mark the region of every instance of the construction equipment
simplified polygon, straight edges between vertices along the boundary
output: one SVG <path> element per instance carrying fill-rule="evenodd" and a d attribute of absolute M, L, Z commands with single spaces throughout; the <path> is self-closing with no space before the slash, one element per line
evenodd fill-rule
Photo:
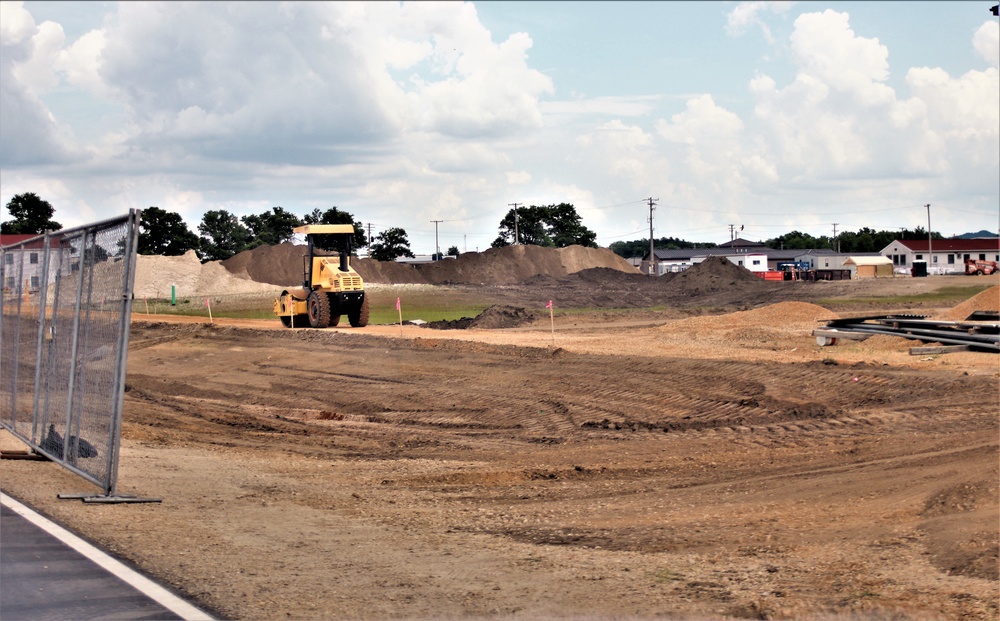
<path fill-rule="evenodd" d="M 990 275 L 998 271 L 998 263 L 996 262 L 983 260 L 965 259 L 965 273 L 968 275 Z"/>
<path fill-rule="evenodd" d="M 342 315 L 346 314 L 352 327 L 365 327 L 369 320 L 369 302 L 364 290 L 363 278 L 350 266 L 351 242 L 355 232 L 352 224 L 311 224 L 293 229 L 295 233 L 305 234 L 309 249 L 304 257 L 303 286 L 286 288 L 274 302 L 274 312 L 285 327 L 293 328 L 300 327 L 324 328 L 338 325 Z M 336 255 L 323 255 L 317 245 L 316 236 L 324 236 L 320 241 L 331 238 L 336 240 L 340 252 Z"/>

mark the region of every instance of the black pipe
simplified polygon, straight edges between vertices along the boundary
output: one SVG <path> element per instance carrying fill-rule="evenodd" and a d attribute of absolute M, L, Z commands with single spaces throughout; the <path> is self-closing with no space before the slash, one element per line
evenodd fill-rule
<path fill-rule="evenodd" d="M 349 272 L 349 257 L 351 250 L 351 240 L 354 235 L 344 235 L 344 241 L 341 247 L 340 260 L 340 271 L 345 272 Z"/>

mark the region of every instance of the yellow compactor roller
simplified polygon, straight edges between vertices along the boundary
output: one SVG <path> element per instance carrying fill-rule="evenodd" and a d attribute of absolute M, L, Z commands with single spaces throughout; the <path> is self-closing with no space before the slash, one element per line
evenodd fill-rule
<path fill-rule="evenodd" d="M 354 225 L 321 225 L 313 224 L 295 228 L 293 232 L 306 235 L 309 250 L 304 258 L 302 286 L 286 288 L 274 302 L 274 312 L 286 328 L 303 327 L 324 328 L 338 325 L 342 315 L 347 315 L 351 327 L 364 327 L 369 323 L 369 305 L 362 277 L 350 266 L 351 244 L 354 234 Z M 335 255 L 324 255 L 316 245 L 317 235 L 327 240 L 335 240 L 339 253 Z"/>

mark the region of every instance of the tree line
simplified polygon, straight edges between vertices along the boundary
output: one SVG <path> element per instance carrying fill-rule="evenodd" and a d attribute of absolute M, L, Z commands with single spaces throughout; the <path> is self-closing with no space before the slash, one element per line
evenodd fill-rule
<path fill-rule="evenodd" d="M 367 247 L 371 258 L 381 261 L 392 261 L 399 257 L 413 257 L 406 231 L 398 227 L 386 229 L 369 240 L 361 223 L 350 213 L 335 206 L 325 210 L 316 209 L 301 217 L 279 206 L 261 213 L 239 217 L 225 210 L 206 211 L 197 227 L 197 234 L 190 230 L 179 214 L 153 206 L 142 210 L 138 254 L 176 256 L 195 250 L 203 262 L 225 260 L 239 253 L 263 245 L 276 245 L 291 241 L 296 227 L 311 224 L 349 224 L 354 227 L 353 248 Z M 596 233 L 584 226 L 573 204 L 562 203 L 540 206 L 514 206 L 501 219 L 493 249 L 516 244 L 535 245 L 558 248 L 574 245 L 596 247 Z M 855 232 L 845 231 L 835 237 L 823 236 L 816 237 L 795 231 L 764 241 L 766 247 L 774 249 L 830 249 L 845 253 L 865 253 L 878 252 L 897 239 L 925 239 L 928 232 L 922 228 L 878 231 L 865 227 Z M 61 225 L 53 219 L 55 211 L 51 204 L 32 192 L 14 196 L 5 206 L 12 220 L 0 223 L 0 232 L 7 234 L 37 234 L 62 229 Z M 625 259 L 645 256 L 649 250 L 649 239 L 613 242 L 608 248 Z M 659 250 L 716 248 L 716 243 L 693 242 L 671 237 L 653 239 L 654 248 Z M 446 254 L 458 257 L 459 249 L 451 245 Z M 944 239 L 939 233 L 932 233 L 932 239 Z"/>
<path fill-rule="evenodd" d="M 137 252 L 144 255 L 180 256 L 194 249 L 203 262 L 227 259 L 239 253 L 263 245 L 276 245 L 291 241 L 296 227 L 312 224 L 349 224 L 354 226 L 353 248 L 368 247 L 370 256 L 379 260 L 392 260 L 400 256 L 413 256 L 405 230 L 398 228 L 389 228 L 369 241 L 361 223 L 357 222 L 352 214 L 334 207 L 324 211 L 316 209 L 301 218 L 281 207 L 275 207 L 262 213 L 239 217 L 225 210 L 214 210 L 206 212 L 198 226 L 198 235 L 191 231 L 178 213 L 152 206 L 142 210 Z M 30 192 L 14 196 L 5 207 L 12 219 L 0 224 L 0 234 L 41 234 L 47 231 L 57 231 L 63 227 L 53 219 L 55 211 L 51 204 L 34 193 Z M 332 243 L 325 247 L 321 240 L 318 244 L 328 250 L 336 250 Z"/>
<path fill-rule="evenodd" d="M 265 245 L 273 246 L 291 241 L 296 227 L 314 224 L 351 224 L 354 228 L 352 248 L 368 247 L 369 257 L 381 261 L 392 261 L 399 257 L 414 257 L 404 228 L 395 227 L 384 230 L 369 240 L 362 225 L 353 215 L 334 206 L 326 210 L 315 209 L 301 217 L 279 206 L 261 213 L 239 217 L 225 210 L 206 211 L 197 227 L 198 234 L 192 232 L 179 214 L 152 206 L 142 210 L 138 247 L 138 254 L 149 255 L 178 256 L 194 249 L 203 262 L 225 260 L 241 252 Z M 572 204 L 563 203 L 556 205 L 523 207 L 511 209 L 501 221 L 498 236 L 491 246 L 495 248 L 517 243 L 559 247 L 577 244 L 595 247 L 596 233 L 583 226 Z M 51 204 L 34 193 L 29 192 L 15 196 L 5 205 L 12 220 L 0 223 L 0 232 L 7 234 L 40 234 L 61 229 L 61 225 L 52 219 L 55 211 Z M 450 256 L 459 256 L 459 249 L 452 245 L 446 253 Z M 336 250 L 333 244 L 325 245 L 321 239 L 316 244 L 327 250 Z"/>
<path fill-rule="evenodd" d="M 906 229 L 876 231 L 870 228 L 864 227 L 856 232 L 844 231 L 836 237 L 826 236 L 815 237 L 799 231 L 795 231 L 761 242 L 768 248 L 777 250 L 814 249 L 827 249 L 846 254 L 851 253 L 870 253 L 879 252 L 894 241 L 901 239 L 927 239 L 927 231 L 919 226 L 912 230 Z M 608 248 L 623 258 L 639 258 L 647 255 L 650 247 L 648 238 L 630 241 L 614 242 Z M 654 250 L 673 250 L 711 248 L 718 248 L 718 243 L 695 243 L 673 238 L 654 238 Z M 932 239 L 944 239 L 939 233 L 932 233 Z"/>

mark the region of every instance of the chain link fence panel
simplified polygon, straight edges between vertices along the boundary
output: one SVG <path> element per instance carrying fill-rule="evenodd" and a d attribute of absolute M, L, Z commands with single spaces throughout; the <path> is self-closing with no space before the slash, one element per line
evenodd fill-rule
<path fill-rule="evenodd" d="M 0 247 L 0 280 L 3 286 L 0 314 L 0 424 L 31 447 L 102 488 L 106 496 L 115 496 L 128 345 L 140 212 L 135 209 L 124 217 L 48 234 Z"/>

